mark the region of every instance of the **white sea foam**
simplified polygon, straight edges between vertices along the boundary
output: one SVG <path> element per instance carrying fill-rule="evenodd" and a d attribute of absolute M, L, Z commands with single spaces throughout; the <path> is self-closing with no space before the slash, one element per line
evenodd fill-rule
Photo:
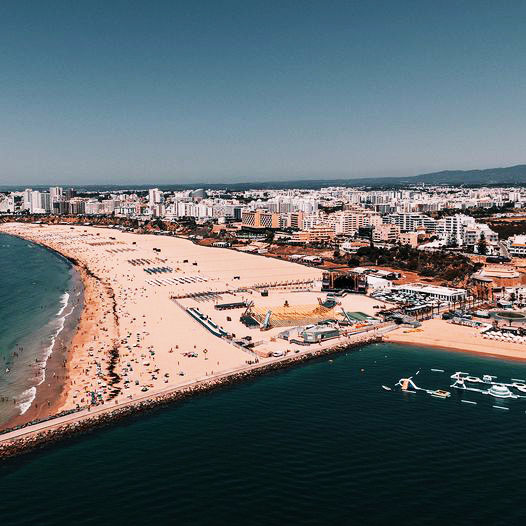
<path fill-rule="evenodd" d="M 69 312 L 57 320 L 58 324 L 56 331 L 52 335 L 50 339 L 50 344 L 47 348 L 44 354 L 43 359 L 41 363 L 42 367 L 42 377 L 40 381 L 37 385 L 41 385 L 45 380 L 46 376 L 45 371 L 46 365 L 48 360 L 51 355 L 57 338 L 62 331 L 64 327 L 66 319 L 75 310 L 73 305 Z M 60 309 L 59 313 L 62 313 L 67 305 L 67 303 Z M 68 295 L 69 299 L 69 294 L 65 293 Z"/>
<path fill-rule="evenodd" d="M 45 350 L 42 360 L 39 362 L 41 374 L 40 380 L 37 385 L 30 388 L 23 392 L 19 399 L 18 406 L 21 412 L 20 414 L 24 414 L 30 407 L 36 396 L 36 387 L 42 384 L 46 378 L 46 368 L 47 362 L 52 353 L 55 343 L 57 338 L 64 328 L 66 319 L 71 315 L 75 308 L 74 304 L 69 311 L 62 316 L 68 304 L 70 295 L 67 291 L 61 296 L 61 306 L 57 314 L 58 320 L 55 320 L 56 324 L 56 330 L 51 334 L 49 346 Z"/>
<path fill-rule="evenodd" d="M 57 314 L 57 317 L 61 316 L 68 303 L 69 298 L 70 296 L 68 292 L 66 292 L 62 295 L 61 300 L 61 302 L 62 306 Z"/>
<path fill-rule="evenodd" d="M 30 407 L 36 396 L 36 387 L 33 386 L 22 393 L 18 401 L 19 401 L 18 407 L 19 407 L 21 415 L 25 414 Z"/>

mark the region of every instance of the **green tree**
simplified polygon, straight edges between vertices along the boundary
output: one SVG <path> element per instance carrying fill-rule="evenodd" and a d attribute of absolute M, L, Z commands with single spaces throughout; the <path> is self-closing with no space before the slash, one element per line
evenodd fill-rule
<path fill-rule="evenodd" d="M 477 248 L 479 254 L 484 255 L 488 254 L 487 253 L 487 245 L 484 232 L 481 232 L 481 233 Z"/>
<path fill-rule="evenodd" d="M 275 235 L 275 232 L 271 230 L 268 230 L 266 233 L 266 237 L 265 242 L 271 244 L 273 243 Z"/>

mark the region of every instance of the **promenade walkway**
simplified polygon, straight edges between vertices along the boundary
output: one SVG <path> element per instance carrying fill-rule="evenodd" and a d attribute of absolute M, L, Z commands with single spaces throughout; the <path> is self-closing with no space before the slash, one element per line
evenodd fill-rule
<path fill-rule="evenodd" d="M 270 365 L 277 364 L 291 360 L 292 365 L 297 358 L 298 361 L 325 351 L 334 350 L 338 348 L 361 343 L 367 344 L 390 330 L 393 330 L 396 326 L 388 325 L 377 329 L 373 328 L 364 332 L 346 337 L 340 337 L 337 342 L 331 342 L 331 345 L 323 346 L 314 345 L 310 348 L 298 354 L 290 354 L 267 361 L 245 365 L 221 374 L 217 374 L 200 378 L 160 390 L 151 391 L 140 396 L 136 396 L 130 400 L 118 403 L 108 403 L 102 406 L 93 406 L 73 413 L 34 424 L 0 435 L 0 446 L 23 439 L 38 435 L 42 432 L 52 430 L 93 418 L 125 408 L 132 408 L 144 402 L 148 402 L 192 388 L 207 384 L 211 382 L 218 383 L 240 373 L 255 371 L 259 369 L 264 370 Z"/>

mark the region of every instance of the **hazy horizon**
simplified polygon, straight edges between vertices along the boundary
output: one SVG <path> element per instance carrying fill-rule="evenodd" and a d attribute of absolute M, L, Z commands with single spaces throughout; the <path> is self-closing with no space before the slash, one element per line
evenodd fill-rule
<path fill-rule="evenodd" d="M 526 4 L 514 1 L 501 6 L 488 2 L 351 2 L 271 1 L 178 1 L 149 3 L 118 0 L 114 2 L 7 2 L 2 5 L 1 57 L 2 85 L 0 136 L 0 185 L 158 184 L 243 183 L 265 181 L 410 176 L 443 170 L 480 169 L 523 164 L 526 50 L 522 21 L 526 18 Z"/>
<path fill-rule="evenodd" d="M 74 182 L 61 181 L 41 182 L 32 184 L 16 183 L 6 184 L 0 182 L 0 191 L 28 188 L 46 188 L 54 186 L 85 188 L 94 187 L 116 187 L 120 189 L 128 187 L 136 189 L 140 188 L 167 187 L 178 186 L 192 188 L 205 187 L 253 185 L 256 189 L 258 184 L 267 186 L 276 183 L 277 187 L 282 183 L 298 183 L 298 188 L 302 188 L 302 183 L 328 181 L 326 182 L 359 183 L 361 179 L 369 185 L 372 179 L 378 179 L 383 184 L 387 184 L 386 179 L 392 179 L 395 186 L 407 177 L 408 181 L 415 176 L 430 175 L 443 172 L 464 172 L 506 169 L 518 167 L 526 167 L 526 163 L 512 166 L 500 167 L 477 168 L 465 170 L 443 170 L 435 172 L 421 173 L 409 176 L 404 175 L 398 176 L 396 174 L 375 176 L 347 177 L 337 174 L 332 174 L 324 176 L 319 176 L 291 177 L 272 178 L 266 179 L 264 177 L 247 179 L 227 179 L 207 182 L 203 180 L 187 181 L 180 178 L 172 181 L 151 181 L 121 182 L 91 182 L 87 180 Z M 482 184 L 479 182 L 467 181 L 467 184 Z M 502 184 L 515 184 L 510 181 Z"/>

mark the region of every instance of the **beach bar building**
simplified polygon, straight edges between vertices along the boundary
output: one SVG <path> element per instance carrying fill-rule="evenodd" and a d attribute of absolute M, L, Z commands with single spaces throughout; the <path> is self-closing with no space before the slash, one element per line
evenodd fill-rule
<path fill-rule="evenodd" d="M 305 343 L 316 343 L 339 337 L 340 333 L 339 329 L 332 327 L 315 326 L 306 329 L 299 334 L 303 339 Z"/>
<path fill-rule="evenodd" d="M 418 283 L 408 284 L 395 287 L 396 290 L 403 293 L 411 293 L 424 296 L 428 299 L 437 300 L 444 302 L 458 302 L 462 301 L 466 298 L 467 294 L 465 289 L 444 287 L 440 286 L 428 285 Z"/>

